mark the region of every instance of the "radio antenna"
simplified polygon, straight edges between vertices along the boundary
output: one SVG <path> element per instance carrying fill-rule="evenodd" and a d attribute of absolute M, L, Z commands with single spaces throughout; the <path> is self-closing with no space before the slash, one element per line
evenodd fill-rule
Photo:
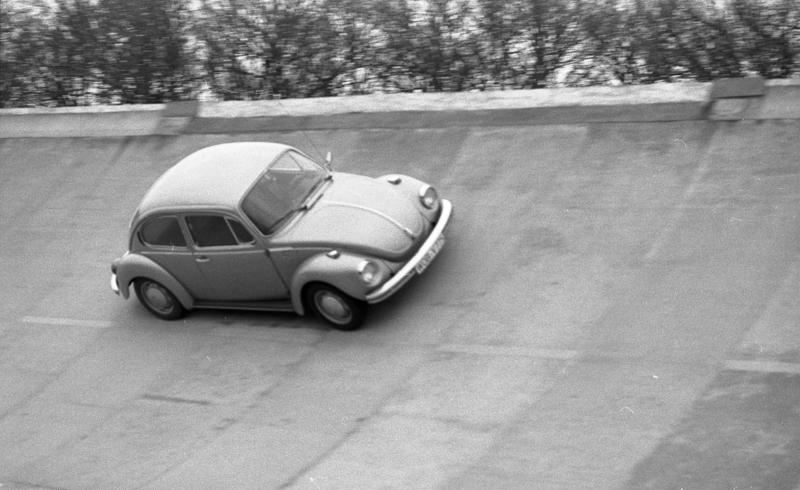
<path fill-rule="evenodd" d="M 307 131 L 301 127 L 300 130 L 303 136 L 318 155 L 319 158 L 321 158 L 321 161 L 325 161 L 325 157 L 315 144 L 312 138 L 309 136 Z M 281 97 L 276 99 L 272 99 L 277 101 L 278 105 L 285 114 L 290 117 L 295 117 L 289 111 L 286 106 L 282 104 Z"/>

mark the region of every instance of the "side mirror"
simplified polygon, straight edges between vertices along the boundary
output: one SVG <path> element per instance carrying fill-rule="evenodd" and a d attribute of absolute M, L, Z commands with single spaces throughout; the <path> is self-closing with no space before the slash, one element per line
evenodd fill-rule
<path fill-rule="evenodd" d="M 333 169 L 332 168 L 332 155 L 330 151 L 328 151 L 325 158 L 325 167 L 329 170 Z"/>

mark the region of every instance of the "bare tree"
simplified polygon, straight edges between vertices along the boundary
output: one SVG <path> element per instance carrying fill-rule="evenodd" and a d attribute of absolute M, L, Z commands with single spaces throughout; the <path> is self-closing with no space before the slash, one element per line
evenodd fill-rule
<path fill-rule="evenodd" d="M 102 78 L 112 95 L 124 103 L 139 102 L 158 102 L 180 98 L 187 88 L 187 79 L 184 52 L 185 39 L 181 13 L 185 10 L 184 0 L 139 0 L 132 2 L 125 0 L 99 0 L 96 8 L 98 17 L 100 54 Z"/>
<path fill-rule="evenodd" d="M 576 61 L 581 40 L 581 26 L 579 22 L 582 5 L 579 0 L 529 0 L 522 14 L 523 24 L 523 32 L 528 41 L 526 70 L 521 85 L 527 88 L 544 88 L 550 83 L 558 70 Z"/>
<path fill-rule="evenodd" d="M 796 0 L 733 0 L 731 6 L 736 18 L 742 24 L 741 50 L 749 68 L 768 78 L 782 78 L 798 72 L 800 52 L 800 3 Z"/>
<path fill-rule="evenodd" d="M 524 70 L 521 51 L 525 42 L 523 38 L 523 20 L 519 14 L 525 7 L 524 0 L 507 1 L 503 0 L 477 0 L 477 25 L 480 31 L 478 35 L 480 66 L 476 71 L 484 85 L 514 88 L 516 80 Z"/>
<path fill-rule="evenodd" d="M 36 106 L 53 104 L 48 99 L 49 85 L 53 79 L 50 68 L 52 61 L 48 48 L 50 29 L 45 21 L 51 10 L 46 3 L 36 1 L 24 4 L 0 1 L 0 106 Z"/>

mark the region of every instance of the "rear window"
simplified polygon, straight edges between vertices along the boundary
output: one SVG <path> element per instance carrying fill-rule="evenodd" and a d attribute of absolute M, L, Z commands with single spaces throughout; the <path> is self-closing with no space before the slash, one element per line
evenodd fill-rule
<path fill-rule="evenodd" d="M 155 246 L 178 247 L 186 247 L 186 242 L 178 221 L 177 217 L 171 216 L 151 218 L 142 226 L 139 234 L 142 242 L 148 245 Z"/>

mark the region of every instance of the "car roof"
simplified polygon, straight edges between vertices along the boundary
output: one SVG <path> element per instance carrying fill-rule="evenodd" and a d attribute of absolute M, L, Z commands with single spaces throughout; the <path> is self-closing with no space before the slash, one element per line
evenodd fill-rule
<path fill-rule="evenodd" d="M 284 144 L 264 142 L 237 142 L 216 145 L 204 148 L 191 154 L 166 171 L 151 187 L 143 198 L 137 210 L 136 216 L 148 215 L 152 212 L 173 209 L 184 209 L 196 207 L 235 209 L 244 194 L 272 161 L 285 151 L 293 148 Z"/>

